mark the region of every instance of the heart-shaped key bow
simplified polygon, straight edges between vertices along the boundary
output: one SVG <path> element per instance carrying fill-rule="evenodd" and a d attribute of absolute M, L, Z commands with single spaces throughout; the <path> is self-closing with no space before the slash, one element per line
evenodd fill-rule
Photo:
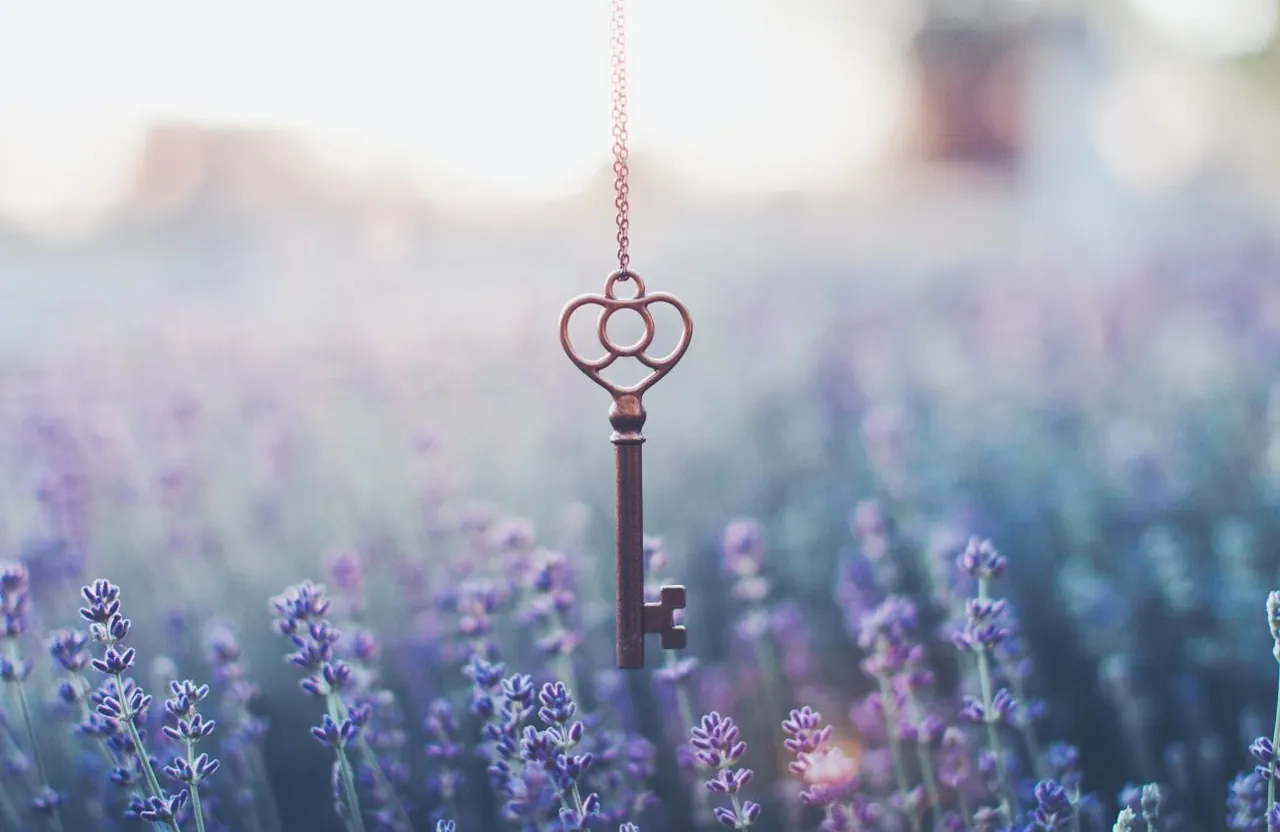
<path fill-rule="evenodd" d="M 628 270 L 619 269 L 608 276 L 603 295 L 582 295 L 568 302 L 560 317 L 560 341 L 568 357 L 585 374 L 611 394 L 614 400 L 609 412 L 616 463 L 616 579 L 617 661 L 620 668 L 639 668 L 644 666 L 644 634 L 659 633 L 663 649 L 682 649 L 686 644 L 685 628 L 675 622 L 675 611 L 685 608 L 686 592 L 683 586 L 662 586 L 657 603 L 645 603 L 644 592 L 642 463 L 643 426 L 646 418 L 641 396 L 676 365 L 687 349 L 692 335 L 692 319 L 683 304 L 673 296 L 663 293 L 647 294 L 643 279 Z M 576 351 L 569 337 L 571 317 L 586 305 L 600 307 L 597 332 L 604 356 L 589 360 Z M 679 314 L 683 328 L 676 345 L 668 355 L 656 359 L 646 352 L 655 338 L 656 328 L 651 309 L 654 304 L 669 304 Z M 608 333 L 609 318 L 623 309 L 638 312 L 644 328 L 641 337 L 628 347 L 617 344 Z M 651 371 L 637 383 L 630 385 L 613 384 L 601 374 L 619 358 L 633 357 Z M 636 294 L 624 299 L 616 293 L 621 283 L 632 283 Z"/>

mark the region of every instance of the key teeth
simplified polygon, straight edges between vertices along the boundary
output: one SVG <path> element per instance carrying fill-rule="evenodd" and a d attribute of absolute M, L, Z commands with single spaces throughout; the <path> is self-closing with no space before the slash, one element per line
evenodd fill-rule
<path fill-rule="evenodd" d="M 687 636 L 685 627 L 681 625 L 675 625 L 669 629 L 662 631 L 660 636 L 661 648 L 669 650 L 682 650 L 686 648 L 687 642 Z"/>
<path fill-rule="evenodd" d="M 646 633 L 655 633 L 660 635 L 662 649 L 684 649 L 688 641 L 685 626 L 674 624 L 674 611 L 685 608 L 687 595 L 685 587 L 677 585 L 660 587 L 659 602 L 644 604 L 644 628 Z"/>
<path fill-rule="evenodd" d="M 672 610 L 681 609 L 685 609 L 687 598 L 686 588 L 681 585 L 666 585 L 661 587 L 660 592 L 660 605 L 665 608 Z"/>

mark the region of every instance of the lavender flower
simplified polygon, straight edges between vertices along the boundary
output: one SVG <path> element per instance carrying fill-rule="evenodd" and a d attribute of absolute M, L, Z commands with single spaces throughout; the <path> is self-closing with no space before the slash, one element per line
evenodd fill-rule
<path fill-rule="evenodd" d="M 664 654 L 672 657 L 669 663 L 654 671 L 654 681 L 658 684 L 675 688 L 688 685 L 690 678 L 699 666 L 698 659 L 691 657 L 674 658 L 674 653 Z"/>
<path fill-rule="evenodd" d="M 496 651 L 490 640 L 494 625 L 493 616 L 501 597 L 498 588 L 486 581 L 471 581 L 458 590 L 455 602 L 458 619 L 458 632 L 466 640 L 469 655 L 478 655 L 488 658 Z"/>
<path fill-rule="evenodd" d="M 822 725 L 820 713 L 806 707 L 791 712 L 781 726 L 787 737 L 783 745 L 796 756 L 789 766 L 790 771 L 799 777 L 806 786 L 799 796 L 805 804 L 821 807 L 825 814 L 822 832 L 863 832 L 874 828 L 880 816 L 879 807 L 861 794 L 857 765 L 842 749 L 831 744 L 833 728 Z"/>
<path fill-rule="evenodd" d="M 1036 808 L 1034 814 L 1034 820 L 1037 827 L 1045 832 L 1054 832 L 1063 828 L 1069 823 L 1072 812 L 1070 801 L 1062 785 L 1053 781 L 1042 781 L 1035 786 Z"/>
<path fill-rule="evenodd" d="M 585 777 L 595 761 L 591 753 L 577 754 L 572 751 L 582 740 L 585 729 L 583 722 L 575 720 L 577 708 L 563 682 L 545 683 L 538 691 L 538 717 L 547 727 L 542 730 L 526 725 L 520 739 L 520 757 L 529 764 L 539 767 L 553 785 L 560 801 L 559 822 L 564 832 L 580 832 L 588 827 L 600 813 L 600 798 L 595 792 L 582 796 Z M 522 683 L 519 692 L 521 697 L 525 696 Z"/>
<path fill-rule="evenodd" d="M 939 732 L 934 721 L 927 718 L 916 696 L 916 691 L 932 683 L 932 675 L 924 667 L 924 650 L 912 640 L 917 624 L 917 611 L 915 605 L 902 596 L 890 596 L 860 620 L 859 646 L 872 652 L 862 663 L 863 670 L 875 678 L 879 685 L 879 704 L 881 708 L 898 790 L 904 812 L 911 818 L 913 829 L 922 828 L 924 803 L 920 794 L 927 796 L 929 805 L 939 808 L 941 802 L 937 787 L 931 745 Z M 901 747 L 903 739 L 915 739 L 919 766 L 923 780 L 922 794 L 910 788 Z M 902 713 L 905 709 L 912 722 L 904 733 L 902 724 Z"/>
<path fill-rule="evenodd" d="M 981 699 L 966 696 L 961 713 L 962 718 L 982 722 L 985 726 L 989 752 L 992 762 L 991 770 L 1000 798 L 1004 816 L 1012 822 L 1015 816 L 1016 801 L 1004 772 L 1004 756 L 997 726 L 1017 708 L 1017 702 L 1007 690 L 993 691 L 991 662 L 992 652 L 1009 634 L 1000 620 L 1006 603 L 989 597 L 989 580 L 1003 574 L 1007 563 L 990 541 L 971 538 L 957 560 L 958 568 L 976 580 L 977 597 L 968 601 L 966 622 L 955 638 L 955 644 L 963 652 L 972 652 L 976 657 Z"/>
<path fill-rule="evenodd" d="M 1262 764 L 1259 768 L 1259 772 L 1267 782 L 1267 801 L 1266 808 L 1268 813 L 1276 807 L 1276 749 L 1280 744 L 1280 681 L 1277 685 L 1275 716 L 1272 739 L 1268 742 L 1261 737 L 1250 748 Z M 1266 612 L 1269 629 L 1273 642 L 1273 655 L 1280 665 L 1280 591 L 1271 591 L 1266 602 Z"/>
<path fill-rule="evenodd" d="M 592 755 L 593 763 L 589 774 L 593 788 L 600 796 L 599 817 L 602 823 L 611 825 L 642 814 L 657 803 L 657 797 L 646 787 L 655 770 L 655 747 L 643 737 L 623 731 L 606 729 L 595 714 L 584 719 L 587 726 L 583 744 L 586 751 Z"/>
<path fill-rule="evenodd" d="M 506 816 L 513 819 L 533 818 L 544 808 L 538 793 L 538 783 L 530 780 L 525 769 L 522 738 L 526 721 L 534 712 L 534 686 L 531 678 L 526 675 L 516 674 L 500 680 L 501 704 L 497 711 L 497 719 L 486 724 L 483 730 L 484 738 L 491 741 L 494 759 L 488 769 L 490 780 L 495 789 L 507 799 L 504 809 Z"/>
<path fill-rule="evenodd" d="M 1061 742 L 1051 745 L 1046 753 L 1046 765 L 1052 775 L 1052 779 L 1063 785 L 1067 790 L 1079 790 L 1082 781 L 1082 777 L 1079 767 L 1079 751 L 1074 747 Z"/>
<path fill-rule="evenodd" d="M 1227 828 L 1241 832 L 1260 832 L 1264 829 L 1267 812 L 1265 782 L 1255 771 L 1238 775 L 1229 785 L 1227 801 Z"/>
<path fill-rule="evenodd" d="M 412 824 L 396 790 L 408 779 L 408 770 L 404 758 L 406 739 L 403 716 L 394 692 L 377 686 L 379 676 L 375 663 L 380 651 L 379 641 L 370 630 L 353 626 L 346 637 L 340 637 L 334 648 L 346 650 L 350 680 L 339 694 L 340 705 L 351 715 L 358 715 L 363 722 L 353 739 L 359 750 L 358 783 L 366 787 L 369 797 L 368 810 L 377 828 L 407 832 Z"/>
<path fill-rule="evenodd" d="M 327 578 L 335 589 L 339 604 L 343 606 L 345 613 L 349 615 L 359 614 L 366 607 L 364 575 L 365 565 L 363 553 L 355 549 L 343 548 L 334 550 L 325 556 L 323 565 Z"/>
<path fill-rule="evenodd" d="M 796 757 L 789 765 L 790 771 L 803 779 L 806 785 L 800 796 L 804 803 L 825 808 L 844 799 L 852 786 L 856 784 L 854 763 L 839 749 L 830 745 L 834 728 L 821 724 L 821 714 L 807 707 L 792 711 L 782 725 L 785 736 L 784 747 Z"/>
<path fill-rule="evenodd" d="M 161 788 L 154 766 L 144 746 L 139 724 L 153 700 L 124 675 L 133 667 L 136 654 L 133 648 L 123 646 L 123 641 L 130 634 L 131 622 L 121 613 L 120 588 L 101 578 L 80 591 L 87 605 L 79 610 L 80 616 L 88 622 L 91 639 L 103 647 L 102 657 L 90 660 L 94 669 L 107 676 L 109 682 L 93 697 L 97 713 L 107 721 L 100 734 L 108 737 L 113 749 L 124 764 L 117 769 L 113 778 L 126 785 L 134 781 L 132 770 L 139 771 L 144 779 L 145 793 L 132 795 L 128 814 L 179 831 L 176 815 L 186 802 L 189 793 L 184 789 L 171 796 Z"/>
<path fill-rule="evenodd" d="M 341 635 L 327 621 L 330 605 L 323 587 L 307 581 L 287 589 L 284 593 L 271 599 L 270 606 L 275 615 L 274 629 L 289 639 L 296 650 L 285 659 L 309 674 L 300 682 L 304 691 L 325 701 L 326 711 L 320 724 L 310 730 L 318 741 L 331 747 L 335 755 L 334 781 L 335 809 L 351 832 L 365 832 L 353 767 L 346 748 L 367 722 L 369 715 L 367 707 L 348 710 L 339 693 L 351 678 L 350 667 L 334 656 L 333 647 Z"/>
<path fill-rule="evenodd" d="M 734 582 L 732 592 L 735 598 L 750 604 L 760 603 L 769 593 L 769 581 L 763 574 L 764 553 L 763 534 L 761 527 L 755 520 L 739 519 L 730 523 L 722 533 L 721 544 L 724 568 L 726 572 Z"/>
<path fill-rule="evenodd" d="M 1143 787 L 1141 795 L 1141 804 L 1142 816 L 1147 828 L 1147 832 L 1157 832 L 1156 821 L 1159 816 L 1162 795 L 1159 786 L 1155 784 L 1148 784 Z"/>
<path fill-rule="evenodd" d="M 200 784 L 214 774 L 220 765 L 219 761 L 202 752 L 197 756 L 195 749 L 198 744 L 211 735 L 215 727 L 215 721 L 205 719 L 197 709 L 198 704 L 208 697 L 210 687 L 189 681 L 173 681 L 171 685 L 172 698 L 166 701 L 165 709 L 175 722 L 173 726 L 166 725 L 163 730 L 166 736 L 182 745 L 184 752 L 183 756 L 176 756 L 164 770 L 169 778 L 185 785 L 189 794 L 198 832 L 205 832 L 205 822 L 200 793 Z"/>
<path fill-rule="evenodd" d="M 735 829 L 749 828 L 759 817 L 761 809 L 758 803 L 739 800 L 740 791 L 753 779 L 754 773 L 751 769 L 737 766 L 747 749 L 745 742 L 741 741 L 739 729 L 730 717 L 723 717 L 717 712 L 713 711 L 701 718 L 700 724 L 691 730 L 691 742 L 696 758 L 700 764 L 715 771 L 715 775 L 705 783 L 709 792 L 730 796 L 731 808 L 721 806 L 714 810 L 715 819 L 725 826 Z"/>
<path fill-rule="evenodd" d="M 472 681 L 470 711 L 485 720 L 490 720 L 498 711 L 496 700 L 505 672 L 505 665 L 499 662 L 494 664 L 478 655 L 473 655 L 463 670 L 464 675 Z"/>
<path fill-rule="evenodd" d="M 432 791 L 444 807 L 452 807 L 461 785 L 461 776 L 459 769 L 465 749 L 458 741 L 458 730 L 457 719 L 451 704 L 443 698 L 437 698 L 430 703 L 424 725 L 429 738 L 425 748 L 426 757 L 437 767 L 428 782 Z"/>
<path fill-rule="evenodd" d="M 583 639 L 571 624 L 569 616 L 576 602 L 576 597 L 570 565 L 567 557 L 561 553 L 539 548 L 530 555 L 528 561 L 529 569 L 528 584 L 522 616 L 523 620 L 534 625 L 538 633 L 536 643 L 538 650 L 549 659 L 551 672 L 568 683 L 572 680 L 573 672 L 572 656 Z"/>
<path fill-rule="evenodd" d="M 22 656 L 20 641 L 30 627 L 29 605 L 30 599 L 29 572 L 23 563 L 0 564 L 0 684 L 13 689 L 31 755 L 41 782 L 31 795 L 28 803 L 32 809 L 48 818 L 56 830 L 63 829 L 59 808 L 62 802 L 61 795 L 52 788 L 36 734 L 32 709 L 28 700 L 26 682 L 34 667 L 33 661 Z"/>
<path fill-rule="evenodd" d="M 1000 671 L 1010 686 L 1017 705 L 1010 717 L 1012 722 L 1022 735 L 1036 774 L 1041 779 L 1056 779 L 1048 769 L 1041 751 L 1035 723 L 1045 713 L 1045 705 L 1041 700 L 1028 698 L 1027 682 L 1032 673 L 1032 663 L 1023 640 L 1019 634 L 1015 615 L 1011 607 L 1006 605 L 1003 612 L 1001 625 L 1005 631 L 1004 636 L 992 649 L 992 655 Z"/>
<path fill-rule="evenodd" d="M 988 807 L 982 807 L 975 812 L 972 819 L 972 832 L 1000 832 L 1010 827 L 1002 821 L 1001 811 Z"/>
<path fill-rule="evenodd" d="M 1120 810 L 1113 828 L 1113 832 L 1137 832 L 1136 826 L 1138 818 L 1133 809 L 1129 807 L 1125 807 Z"/>
<path fill-rule="evenodd" d="M 973 770 L 970 742 L 965 732 L 957 727 L 949 727 L 944 730 L 940 745 L 938 772 L 940 782 L 949 789 L 963 793 L 971 781 Z"/>
<path fill-rule="evenodd" d="M 221 719 L 222 755 L 235 779 L 235 803 L 253 817 L 255 825 L 269 824 L 273 828 L 280 828 L 279 812 L 271 788 L 262 788 L 268 781 L 262 743 L 266 728 L 266 722 L 251 711 L 251 704 L 258 695 L 258 688 L 250 679 L 238 638 L 231 628 L 223 624 L 215 623 L 209 626 L 205 634 L 206 657 L 213 670 L 213 677 L 219 697 Z"/>
<path fill-rule="evenodd" d="M 31 808 L 37 813 L 53 819 L 57 818 L 60 807 L 66 803 L 67 796 L 47 786 L 43 786 L 31 802 Z M 55 821 L 59 826 L 61 821 Z"/>

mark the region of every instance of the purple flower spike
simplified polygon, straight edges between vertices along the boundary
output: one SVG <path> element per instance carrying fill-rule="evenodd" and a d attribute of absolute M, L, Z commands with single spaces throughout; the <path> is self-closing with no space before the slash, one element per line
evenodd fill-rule
<path fill-rule="evenodd" d="M 30 625 L 29 614 L 30 587 L 29 574 L 25 565 L 20 562 L 0 564 L 0 639 L 17 639 L 26 633 Z"/>
<path fill-rule="evenodd" d="M 1238 775 L 1229 785 L 1227 801 L 1227 825 L 1229 829 L 1245 832 L 1259 832 L 1264 828 L 1266 808 L 1266 785 L 1263 779 L 1254 772 Z"/>
<path fill-rule="evenodd" d="M 43 786 L 30 803 L 32 810 L 41 815 L 50 816 L 57 814 L 59 808 L 66 803 L 66 795 L 56 791 L 48 786 Z"/>
<path fill-rule="evenodd" d="M 119 785 L 131 788 L 148 783 L 150 792 L 146 795 L 135 793 L 131 796 L 127 815 L 168 827 L 173 832 L 179 832 L 179 815 L 194 794 L 192 809 L 198 823 L 204 823 L 196 783 L 218 769 L 217 761 L 190 753 L 170 768 L 182 776 L 185 788 L 174 794 L 156 794 L 159 763 L 144 748 L 144 727 L 152 699 L 126 673 L 135 666 L 136 651 L 122 643 L 131 631 L 130 621 L 122 615 L 120 588 L 105 580 L 98 580 L 80 590 L 87 606 L 80 609 L 80 616 L 88 622 L 91 641 L 103 647 L 102 656 L 89 659 L 88 666 L 108 677 L 87 696 L 91 711 L 76 728 L 79 735 L 101 739 L 115 764 L 109 778 Z M 185 682 L 172 684 L 175 698 L 166 705 L 170 714 L 178 710 L 191 719 L 184 721 L 190 733 L 179 738 L 189 753 L 193 745 L 213 731 L 214 722 L 198 719 L 193 706 L 208 695 L 209 687 Z M 83 637 L 69 632 L 55 633 L 50 646 L 51 654 L 74 679 L 85 670 L 86 644 Z M 69 681 L 60 691 L 63 698 L 79 699 L 82 695 L 77 684 Z"/>
<path fill-rule="evenodd" d="M 721 540 L 721 545 L 726 571 L 733 576 L 742 576 L 754 574 L 760 571 L 764 555 L 763 534 L 759 523 L 750 519 L 740 519 L 732 522 L 724 529 Z"/>
<path fill-rule="evenodd" d="M 271 599 L 270 607 L 275 616 L 275 627 L 280 634 L 290 636 L 305 628 L 309 623 L 323 621 L 328 612 L 330 605 L 323 586 L 306 581 L 288 589 L 283 593 Z"/>
<path fill-rule="evenodd" d="M 791 711 L 788 719 L 782 722 L 782 727 L 787 737 L 783 745 L 794 754 L 815 752 L 830 741 L 833 731 L 832 726 L 821 726 L 821 714 L 806 706 L 801 709 Z"/>
<path fill-rule="evenodd" d="M 716 771 L 704 786 L 713 793 L 733 797 L 733 808 L 717 807 L 714 811 L 715 819 L 723 825 L 736 829 L 748 828 L 759 818 L 760 806 L 750 801 L 738 802 L 737 796 L 753 777 L 753 770 L 736 766 L 747 749 L 746 743 L 740 740 L 740 731 L 731 718 L 722 716 L 713 710 L 702 717 L 698 726 L 692 728 L 690 744 L 694 750 L 695 758 L 703 766 Z"/>
<path fill-rule="evenodd" d="M 1045 832 L 1056 832 L 1069 824 L 1071 813 L 1071 806 L 1066 790 L 1059 784 L 1053 781 L 1042 781 L 1036 785 L 1034 792 L 1037 805 L 1034 814 L 1034 820 L 1037 827 Z"/>
<path fill-rule="evenodd" d="M 50 654 L 61 667 L 72 674 L 83 672 L 89 664 L 90 658 L 88 651 L 88 639 L 81 631 L 65 630 L 60 630 L 53 633 L 50 638 L 49 648 Z"/>
<path fill-rule="evenodd" d="M 1269 764 L 1275 760 L 1275 752 L 1274 747 L 1270 738 L 1264 736 L 1256 738 L 1249 748 L 1250 753 L 1261 763 L 1265 764 Z"/>
<path fill-rule="evenodd" d="M 1079 761 L 1079 752 L 1075 747 L 1062 743 L 1055 743 L 1048 748 L 1045 757 L 1046 763 L 1052 778 L 1069 790 L 1079 790 L 1082 780 Z"/>
<path fill-rule="evenodd" d="M 991 541 L 972 537 L 957 560 L 958 567 L 973 578 L 988 578 L 999 577 L 1004 571 L 1007 565 L 1006 559 L 998 553 Z"/>

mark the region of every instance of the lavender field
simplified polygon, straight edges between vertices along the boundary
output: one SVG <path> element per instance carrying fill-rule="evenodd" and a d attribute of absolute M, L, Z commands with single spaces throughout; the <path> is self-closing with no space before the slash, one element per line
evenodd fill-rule
<path fill-rule="evenodd" d="M 924 106 L 925 139 L 839 189 L 744 195 L 697 191 L 660 155 L 636 154 L 635 266 L 653 290 L 678 293 L 697 322 L 690 353 L 646 398 L 646 583 L 688 586 L 688 650 L 664 652 L 652 638 L 644 671 L 614 668 L 613 479 L 606 396 L 571 366 L 555 337 L 560 308 L 574 293 L 599 291 L 611 264 L 609 172 L 561 200 L 451 205 L 392 180 L 334 175 L 284 133 L 173 122 L 147 131 L 127 193 L 86 227 L 0 216 L 0 832 L 215 832 L 488 832 L 751 830 L 762 832 L 1185 832 L 1280 829 L 1275 787 L 1280 720 L 1280 244 L 1266 82 L 1270 51 L 1229 81 L 1197 62 L 1208 99 L 1248 103 L 1189 159 L 1158 162 L 1177 136 L 1131 157 L 1072 126 L 1092 112 L 1079 97 L 1132 63 L 1165 67 L 1102 16 L 1049 16 L 1001 34 L 949 24 L 912 36 L 922 87 L 968 53 L 1021 49 L 1017 140 L 993 129 L 973 139 L 943 99 Z"/>

